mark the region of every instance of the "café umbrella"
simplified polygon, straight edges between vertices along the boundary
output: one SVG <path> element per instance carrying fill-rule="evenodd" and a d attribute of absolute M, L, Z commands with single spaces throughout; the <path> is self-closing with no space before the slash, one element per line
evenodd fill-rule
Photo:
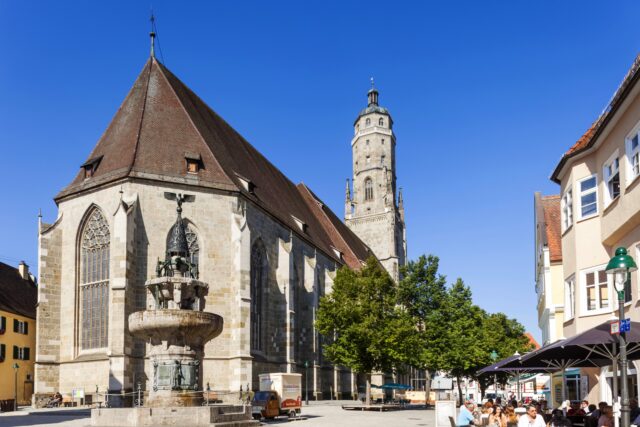
<path fill-rule="evenodd" d="M 570 338 L 560 340 L 545 346 L 537 350 L 505 363 L 504 368 L 523 368 L 544 366 L 562 371 L 563 382 L 562 391 L 562 400 L 566 401 L 566 394 L 564 376 L 565 370 L 570 368 L 593 367 L 602 367 L 611 365 L 616 363 L 618 358 L 617 339 L 616 335 L 611 333 L 611 320 L 580 333 Z M 628 359 L 640 359 L 640 322 L 631 322 L 631 329 L 626 335 L 628 342 Z"/>
<path fill-rule="evenodd" d="M 549 366 L 535 366 L 531 365 L 527 366 L 509 366 L 511 362 L 516 361 L 523 357 L 517 351 L 515 354 L 501 360 L 478 371 L 478 374 L 482 375 L 487 374 L 494 374 L 497 372 L 504 372 L 516 376 L 517 388 L 517 398 L 519 401 L 521 397 L 520 382 L 520 378 L 522 374 L 531 373 L 550 373 L 558 370 L 557 369 Z"/>

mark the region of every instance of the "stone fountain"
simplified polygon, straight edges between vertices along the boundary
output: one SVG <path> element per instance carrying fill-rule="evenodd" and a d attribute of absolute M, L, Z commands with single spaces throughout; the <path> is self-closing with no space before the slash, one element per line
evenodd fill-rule
<path fill-rule="evenodd" d="M 185 226 L 181 216 L 183 202 L 195 201 L 195 196 L 165 193 L 166 197 L 177 201 L 177 219 L 168 243 L 165 260 L 158 262 L 156 273 L 157 277 L 146 282 L 147 300 L 147 309 L 129 315 L 129 330 L 134 337 L 143 339 L 150 345 L 148 354 L 153 366 L 152 387 L 142 407 L 98 409 L 92 410 L 92 426 L 153 426 L 157 425 L 208 426 L 247 426 L 260 424 L 251 418 L 251 408 L 243 405 L 219 405 L 203 406 L 202 372 L 201 368 L 205 343 L 218 336 L 223 331 L 223 318 L 216 314 L 203 311 L 209 287 L 207 283 L 198 280 L 198 266 L 191 263 Z"/>

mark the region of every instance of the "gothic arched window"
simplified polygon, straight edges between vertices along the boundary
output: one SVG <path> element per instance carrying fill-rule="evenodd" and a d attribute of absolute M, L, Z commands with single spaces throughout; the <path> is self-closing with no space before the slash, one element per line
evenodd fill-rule
<path fill-rule="evenodd" d="M 198 266 L 199 264 L 199 246 L 198 237 L 196 233 L 190 225 L 185 221 L 185 230 L 188 246 L 191 264 Z M 173 231 L 176 225 L 174 224 L 169 231 L 169 233 L 167 236 L 167 246 L 168 248 L 170 238 L 173 234 Z"/>
<path fill-rule="evenodd" d="M 257 241 L 252 247 L 250 265 L 250 296 L 251 300 L 250 313 L 250 342 L 251 350 L 263 351 L 263 334 L 263 326 L 265 309 L 263 306 L 263 297 L 267 289 L 267 261 L 265 248 L 261 241 Z"/>
<path fill-rule="evenodd" d="M 373 183 L 371 178 L 366 178 L 364 183 L 365 195 L 365 201 L 372 200 L 373 198 Z"/>
<path fill-rule="evenodd" d="M 381 118 L 379 120 L 379 126 L 384 126 L 384 120 L 385 119 Z"/>
<path fill-rule="evenodd" d="M 80 320 L 81 324 L 80 333 L 80 343 L 82 349 L 107 348 L 108 338 L 109 298 L 109 256 L 110 234 L 107 222 L 99 209 L 93 208 L 83 226 L 80 242 Z"/>

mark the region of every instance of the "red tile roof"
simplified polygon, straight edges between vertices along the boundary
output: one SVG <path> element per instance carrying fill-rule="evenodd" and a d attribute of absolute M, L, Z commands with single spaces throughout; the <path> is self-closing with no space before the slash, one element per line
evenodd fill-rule
<path fill-rule="evenodd" d="M 525 336 L 529 339 L 529 342 L 533 345 L 533 349 L 535 350 L 540 348 L 540 344 L 538 343 L 530 332 L 525 332 Z"/>
<path fill-rule="evenodd" d="M 18 269 L 6 264 L 0 262 L 0 310 L 24 316 L 32 319 L 36 319 L 37 289 L 36 284 L 31 280 L 23 279 Z"/>
<path fill-rule="evenodd" d="M 550 256 L 550 262 L 558 262 L 562 261 L 562 250 L 561 227 L 561 212 L 560 205 L 561 201 L 559 195 L 554 195 L 552 196 L 542 196 L 540 200 L 543 209 L 545 230 Z"/>
<path fill-rule="evenodd" d="M 558 176 L 566 163 L 570 158 L 593 146 L 602 130 L 610 120 L 620 106 L 635 84 L 640 76 L 640 55 L 637 55 L 632 65 L 626 74 L 623 80 L 605 109 L 589 128 L 569 149 L 563 156 L 551 175 L 551 179 L 557 183 L 560 183 Z"/>
<path fill-rule="evenodd" d="M 295 217 L 306 224 L 305 230 L 298 234 L 330 257 L 353 268 L 361 266 L 355 258 L 366 259 L 367 247 L 343 225 L 337 225 L 330 219 L 336 216 L 326 207 L 320 211 L 308 201 L 308 196 L 281 172 L 164 66 L 154 58 L 150 57 L 121 106 L 88 158 L 88 163 L 100 159 L 92 178 L 85 179 L 82 168 L 70 185 L 56 196 L 57 202 L 74 194 L 122 179 L 130 177 L 220 189 L 240 193 L 294 231 L 299 231 Z M 197 175 L 187 174 L 185 156 L 199 156 L 203 167 Z M 348 244 L 343 253 L 353 253 L 341 260 L 331 247 L 339 247 L 339 235 Z M 250 180 L 252 189 L 246 189 L 242 179 Z"/>

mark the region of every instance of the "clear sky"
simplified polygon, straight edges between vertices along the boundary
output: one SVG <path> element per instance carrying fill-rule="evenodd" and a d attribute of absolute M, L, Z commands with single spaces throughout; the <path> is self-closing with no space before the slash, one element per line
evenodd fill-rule
<path fill-rule="evenodd" d="M 382 104 L 390 110 L 396 126 L 398 184 L 404 188 L 409 257 L 431 252 L 441 258 L 441 271 L 452 281 L 461 276 L 472 288 L 475 302 L 490 312 L 502 311 L 522 322 L 538 338 L 534 274 L 533 191 L 555 194 L 559 188 L 547 179 L 564 151 L 578 139 L 605 106 L 640 49 L 640 4 L 629 1 L 467 1 L 447 2 L 334 1 L 312 2 L 187 2 L 153 1 L 161 52 L 157 54 L 171 70 L 295 182 L 305 181 L 339 216 L 343 216 L 344 182 L 351 174 L 351 128 L 358 111 L 365 106 L 370 77 L 374 75 Z M 129 90 L 149 54 L 149 1 L 0 1 L 0 172 L 5 200 L 0 211 L 0 261 L 15 265 L 22 259 L 36 268 L 38 208 L 47 222 L 54 222 L 57 211 L 52 197 L 72 180 Z"/>

